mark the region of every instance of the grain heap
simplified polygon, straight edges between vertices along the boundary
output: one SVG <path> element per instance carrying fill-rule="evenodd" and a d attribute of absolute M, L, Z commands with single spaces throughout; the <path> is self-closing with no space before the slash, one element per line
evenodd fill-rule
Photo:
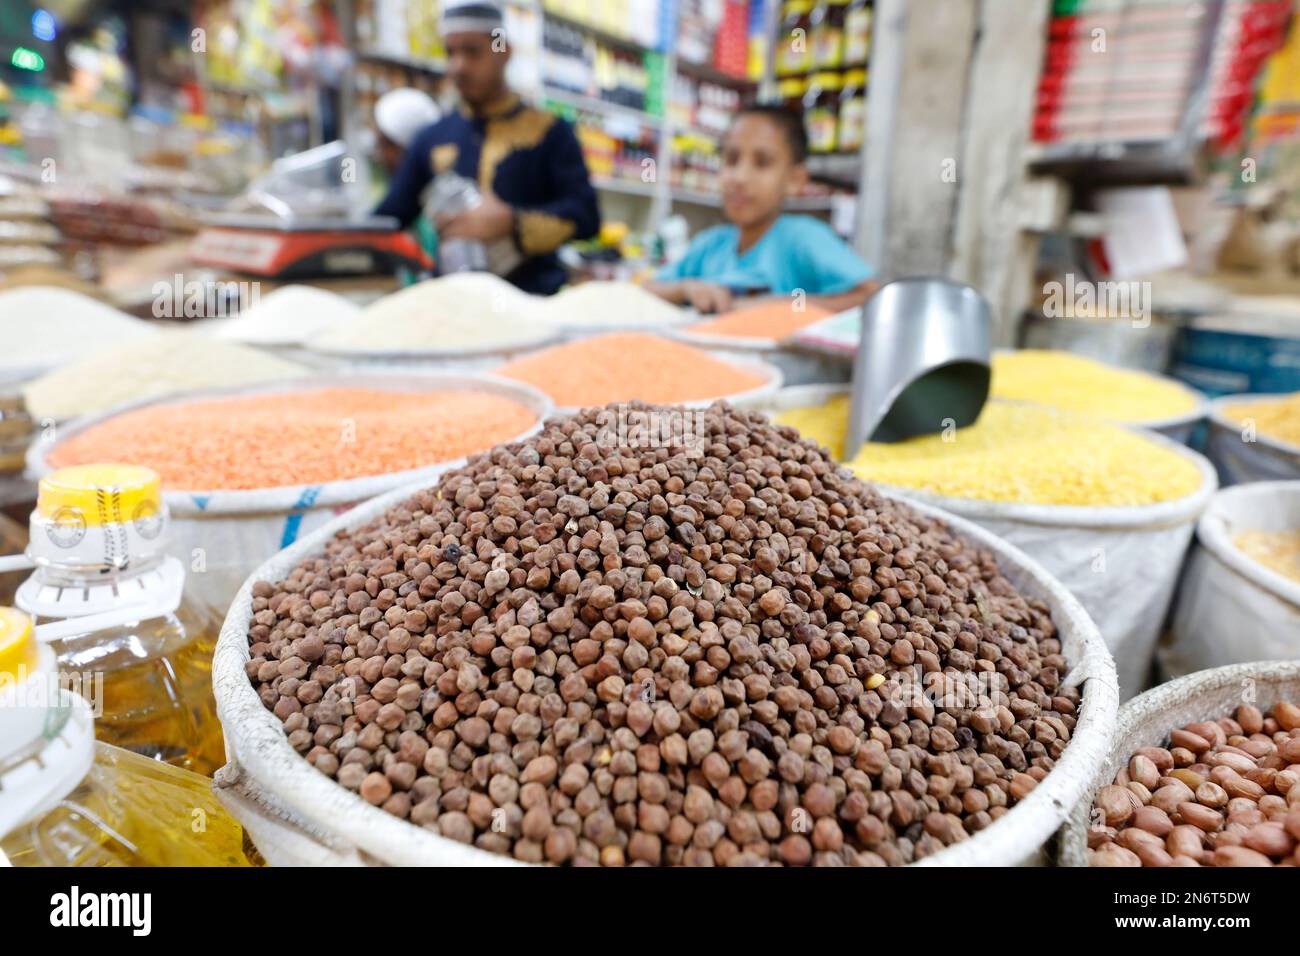
<path fill-rule="evenodd" d="M 524 293 L 501 278 L 485 273 L 460 273 L 422 282 L 381 299 L 363 310 L 358 317 L 322 334 L 315 344 L 324 350 L 351 353 L 378 353 L 485 350 L 532 346 L 554 335 L 551 326 L 537 322 L 542 300 Z"/>
<path fill-rule="evenodd" d="M 127 411 L 96 424 L 58 444 L 47 457 L 54 467 L 117 460 L 148 466 L 159 473 L 165 490 L 245 490 L 332 482 L 425 467 L 454 460 L 520 434 L 536 424 L 537 414 L 519 402 L 490 392 L 469 389 L 413 391 L 337 387 L 162 403 Z"/>
<path fill-rule="evenodd" d="M 1194 392 L 1178 383 L 1155 375 L 1128 369 L 1116 368 L 1083 356 L 1052 350 L 1020 350 L 995 353 L 992 358 L 991 394 L 996 397 L 1045 405 L 1071 412 L 1102 417 L 1113 421 L 1138 424 L 1176 417 L 1193 411 L 1199 402 Z"/>
<path fill-rule="evenodd" d="M 633 283 L 610 281 L 591 281 L 569 287 L 550 299 L 544 300 L 542 315 L 546 320 L 560 325 L 575 326 L 640 327 L 649 328 L 670 326 L 686 321 L 689 317 L 687 313 Z"/>
<path fill-rule="evenodd" d="M 271 346 L 308 344 L 316 338 L 358 317 L 362 310 L 342 296 L 312 286 L 290 285 L 271 292 L 234 318 L 219 324 L 214 333 L 221 338 L 251 344 Z"/>
<path fill-rule="evenodd" d="M 689 441 L 651 443 L 638 427 L 613 435 L 613 408 L 551 419 L 540 434 L 479 456 L 362 528 L 341 534 L 279 581 L 254 584 L 247 674 L 296 747 L 317 769 L 394 815 L 463 843 L 533 862 L 618 865 L 901 864 L 927 856 L 988 826 L 1044 779 L 1071 739 L 1080 694 L 1063 686 L 1067 664 L 1045 605 L 1020 594 L 1001 576 L 993 557 L 853 478 L 797 433 L 721 403 L 690 417 Z"/>
<path fill-rule="evenodd" d="M 1288 445 L 1300 447 L 1300 391 L 1288 395 L 1276 396 L 1227 406 L 1223 410 L 1224 415 L 1230 420 L 1245 426 L 1251 426 L 1261 434 Z"/>
<path fill-rule="evenodd" d="M 796 309 L 791 301 L 779 299 L 735 310 L 717 318 L 691 326 L 685 334 L 727 337 L 746 339 L 775 340 L 783 339 L 806 327 L 831 316 L 831 311 L 811 304 L 802 309 Z"/>
<path fill-rule="evenodd" d="M 238 344 L 220 342 L 196 333 L 170 331 L 85 356 L 23 386 L 25 403 L 33 417 L 60 420 L 104 410 L 117 405 L 184 391 L 290 380 L 306 374 L 304 367 Z"/>
<path fill-rule="evenodd" d="M 849 465 L 862 479 L 895 486 L 922 490 L 937 495 L 988 501 L 1095 507 L 1138 506 L 1179 499 L 1195 493 L 1204 479 L 1193 461 L 1135 432 L 1104 422 L 1040 407 L 990 401 L 975 424 L 967 428 L 890 443 L 865 443 Z M 820 407 L 791 409 L 777 419 L 826 444 L 840 458 L 849 415 L 848 396 L 836 396 Z"/>
<path fill-rule="evenodd" d="M 43 370 L 83 356 L 95 350 L 158 335 L 157 331 L 145 323 L 87 296 L 57 287 L 26 286 L 0 292 L 0 331 L 6 344 L 0 367 Z"/>
<path fill-rule="evenodd" d="M 1234 546 L 1256 562 L 1285 577 L 1300 582 L 1300 530 L 1269 531 L 1261 530 L 1248 530 L 1234 537 Z"/>

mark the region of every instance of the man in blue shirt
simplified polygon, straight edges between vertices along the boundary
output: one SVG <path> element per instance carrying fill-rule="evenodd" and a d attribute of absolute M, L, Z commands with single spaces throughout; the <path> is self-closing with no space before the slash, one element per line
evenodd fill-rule
<path fill-rule="evenodd" d="M 863 302 L 875 287 L 872 269 L 825 223 L 813 217 L 781 214 L 785 196 L 797 193 L 807 178 L 807 141 L 801 117 L 785 108 L 757 106 L 739 112 L 723 142 L 722 207 L 729 224 L 710 228 L 695 236 L 682 259 L 665 267 L 647 288 L 671 302 L 707 312 L 727 312 L 739 298 L 765 295 L 787 297 L 802 291 L 809 302 L 837 312 Z"/>
<path fill-rule="evenodd" d="M 449 76 L 460 94 L 463 108 L 417 133 L 393 176 L 388 193 L 374 214 L 394 217 L 407 227 L 422 213 L 422 194 L 435 175 L 451 172 L 476 181 L 484 197 L 480 205 L 438 225 L 440 240 L 459 238 L 489 243 L 511 237 L 526 260 L 505 277 L 526 292 L 549 295 L 564 285 L 565 273 L 555 253 L 566 241 L 594 236 L 599 228 L 599 211 L 581 148 L 570 125 L 551 113 L 526 106 L 508 87 L 505 76 L 509 55 L 500 7 L 494 2 L 452 2 L 445 6 L 441 26 L 447 51 Z"/>

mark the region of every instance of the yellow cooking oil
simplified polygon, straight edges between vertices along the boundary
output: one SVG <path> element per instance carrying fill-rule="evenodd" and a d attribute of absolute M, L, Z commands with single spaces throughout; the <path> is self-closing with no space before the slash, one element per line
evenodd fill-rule
<path fill-rule="evenodd" d="M 215 798 L 208 778 L 96 741 L 94 762 L 88 775 L 52 809 L 0 840 L 0 848 L 14 866 L 249 866 L 242 829 Z"/>
<path fill-rule="evenodd" d="M 39 623 L 42 639 L 53 648 L 64 684 L 85 696 L 94 709 L 98 740 L 197 773 L 211 776 L 224 762 L 224 747 L 211 684 L 211 661 L 217 630 L 214 617 L 183 602 L 185 568 L 166 551 L 168 515 L 157 473 L 144 467 L 118 464 L 92 464 L 56 470 L 40 480 L 36 510 L 32 512 L 27 554 L 36 570 L 17 592 L 16 603 Z"/>
<path fill-rule="evenodd" d="M 216 633 L 182 608 L 175 614 L 121 627 L 49 642 L 57 654 L 60 674 L 90 702 L 96 713 L 96 739 L 209 777 L 225 763 L 224 744 L 211 685 L 211 663 Z"/>
<path fill-rule="evenodd" d="M 52 650 L 37 640 L 30 617 L 18 610 L 0 607 L 0 854 L 14 866 L 249 866 L 242 829 L 216 799 L 210 779 L 94 739 L 93 711 L 85 699 L 64 687 Z"/>

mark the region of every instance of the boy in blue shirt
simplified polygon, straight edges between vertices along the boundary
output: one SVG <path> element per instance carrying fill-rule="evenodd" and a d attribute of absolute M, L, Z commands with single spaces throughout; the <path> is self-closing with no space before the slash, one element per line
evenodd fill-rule
<path fill-rule="evenodd" d="M 675 304 L 694 307 L 701 312 L 727 312 L 742 295 L 765 295 L 785 297 L 802 290 L 810 302 L 836 312 L 863 302 L 874 289 L 873 271 L 826 223 L 809 216 L 781 214 L 785 196 L 797 194 L 807 179 L 807 140 L 801 116 L 779 106 L 754 106 L 740 110 L 723 140 L 722 210 L 730 224 L 709 228 L 694 237 L 684 258 L 663 268 L 647 289 Z"/>

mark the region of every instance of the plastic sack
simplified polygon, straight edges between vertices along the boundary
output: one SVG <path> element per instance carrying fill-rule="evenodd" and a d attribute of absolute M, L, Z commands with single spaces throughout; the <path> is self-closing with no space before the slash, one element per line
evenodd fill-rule
<path fill-rule="evenodd" d="M 1300 480 L 1300 449 L 1265 434 L 1256 434 L 1253 441 L 1244 441 L 1242 424 L 1226 416 L 1225 408 L 1255 401 L 1286 398 L 1285 395 L 1244 394 L 1221 397 L 1211 403 L 1209 413 L 1209 428 L 1206 451 L 1217 470 L 1223 486 L 1263 481 Z"/>
<path fill-rule="evenodd" d="M 1216 494 L 1196 527 L 1196 544 L 1180 584 L 1169 638 L 1158 651 L 1162 672 L 1173 677 L 1208 668 L 1247 661 L 1300 659 L 1300 581 L 1292 580 L 1251 559 L 1232 543 L 1243 530 L 1300 529 L 1300 481 L 1254 483 L 1230 488 Z"/>
<path fill-rule="evenodd" d="M 1040 563 L 1080 601 L 1100 630 L 1115 659 L 1122 701 L 1143 690 L 1194 526 L 1218 486 L 1213 468 L 1205 458 L 1169 437 L 1133 428 L 1151 441 L 1194 462 L 1203 476 L 1198 491 L 1180 500 L 1133 507 L 1092 507 L 994 502 L 934 495 L 919 490 L 881 485 L 882 490 L 909 501 L 926 503 L 972 521 L 1018 548 Z M 785 390 L 769 399 L 747 405 L 770 414 L 821 404 L 844 392 L 843 386 L 808 386 Z"/>
<path fill-rule="evenodd" d="M 1127 765 L 1133 753 L 1142 746 L 1166 746 L 1171 731 L 1192 723 L 1229 717 L 1242 703 L 1250 703 L 1265 712 L 1278 702 L 1300 700 L 1300 661 L 1237 664 L 1194 673 L 1154 688 L 1126 703 L 1120 710 L 1112 752 L 1102 763 L 1084 797 L 1073 808 L 1056 841 L 1055 863 L 1064 866 L 1088 866 L 1087 835 L 1093 801 L 1100 788 L 1113 782 L 1116 773 Z"/>
<path fill-rule="evenodd" d="M 518 865 L 514 859 L 449 840 L 378 809 L 315 769 L 289 743 L 281 721 L 263 705 L 247 676 L 253 582 L 282 580 L 303 558 L 320 553 L 337 532 L 362 526 L 426 485 L 422 483 L 390 493 L 360 506 L 299 541 L 258 568 L 241 587 L 227 615 L 214 655 L 213 680 L 229 761 L 214 778 L 217 795 L 245 829 L 271 865 Z M 1110 752 L 1117 709 L 1117 690 L 1113 663 L 1097 629 L 1078 602 L 1036 562 L 970 523 L 919 505 L 916 510 L 947 520 L 954 532 L 993 552 L 1006 579 L 1026 594 L 1041 599 L 1049 608 L 1071 667 L 1067 680 L 1083 685 L 1082 703 L 1073 737 L 1053 771 L 1022 801 L 988 828 L 916 865 L 999 866 L 1044 862 L 1043 847 L 1093 778 L 1098 764 Z"/>
<path fill-rule="evenodd" d="M 164 498 L 171 515 L 168 552 L 179 559 L 187 570 L 185 592 L 186 603 L 220 620 L 243 579 L 262 561 L 361 502 L 392 489 L 419 481 L 430 484 L 441 472 L 465 462 L 464 457 L 420 468 L 328 483 L 232 491 L 164 491 Z M 61 429 L 53 445 L 34 444 L 28 454 L 28 469 L 38 478 L 52 470 L 46 457 L 65 440 L 121 413 L 148 406 L 211 398 L 283 393 L 337 387 L 410 391 L 469 390 L 484 391 L 511 398 L 536 412 L 535 424 L 512 441 L 533 433 L 554 407 L 545 395 L 528 385 L 487 375 L 449 374 L 342 375 L 298 380 L 275 385 L 264 384 L 184 393 L 122 405 L 98 414 L 78 419 Z"/>

